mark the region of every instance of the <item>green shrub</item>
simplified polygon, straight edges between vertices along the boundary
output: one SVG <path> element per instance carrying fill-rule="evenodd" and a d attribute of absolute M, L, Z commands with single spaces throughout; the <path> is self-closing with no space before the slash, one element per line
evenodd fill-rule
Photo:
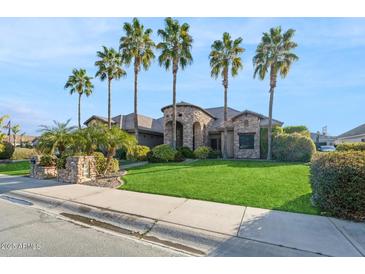
<path fill-rule="evenodd" d="M 96 171 L 97 175 L 101 175 L 104 174 L 107 164 L 107 159 L 102 152 L 93 152 L 92 155 L 95 159 Z M 109 167 L 107 172 L 110 173 L 115 173 L 119 171 L 119 163 L 118 159 L 112 159 L 112 160 Z"/>
<path fill-rule="evenodd" d="M 222 156 L 221 151 L 215 150 L 213 150 L 211 149 L 208 155 L 208 158 L 211 159 L 215 159 L 222 158 Z"/>
<path fill-rule="evenodd" d="M 11 158 L 13 160 L 18 160 L 29 159 L 33 156 L 37 155 L 37 153 L 35 149 L 31 149 L 27 148 L 16 147 L 13 154 Z"/>
<path fill-rule="evenodd" d="M 52 166 L 56 166 L 57 161 L 57 157 L 54 156 L 49 154 L 45 154 L 41 156 L 40 159 L 39 165 L 42 166 L 48 167 Z"/>
<path fill-rule="evenodd" d="M 143 161 L 147 160 L 147 155 L 150 150 L 150 148 L 146 146 L 140 145 L 135 145 L 128 154 L 127 158 L 130 160 L 134 160 Z"/>
<path fill-rule="evenodd" d="M 153 161 L 165 162 L 174 161 L 175 157 L 175 155 L 177 151 L 167 144 L 163 144 L 157 146 L 152 149 L 152 155 Z"/>
<path fill-rule="evenodd" d="M 273 159 L 281 161 L 290 161 L 309 162 L 316 149 L 313 141 L 309 138 L 303 135 L 296 133 L 291 134 L 282 134 L 276 135 L 273 139 L 272 149 Z"/>
<path fill-rule="evenodd" d="M 181 162 L 185 160 L 185 158 L 182 153 L 181 151 L 177 151 L 175 155 L 174 161 L 177 162 Z"/>
<path fill-rule="evenodd" d="M 207 159 L 209 155 L 210 151 L 211 153 L 211 148 L 205 146 L 201 146 L 194 150 L 194 156 L 199 159 Z"/>
<path fill-rule="evenodd" d="M 116 154 L 115 158 L 121 160 L 126 160 L 127 156 L 127 153 L 125 149 L 124 148 L 120 148 L 116 150 Z"/>
<path fill-rule="evenodd" d="M 265 159 L 267 158 L 268 148 L 268 128 L 260 128 L 260 157 L 261 159 Z M 277 135 L 283 133 L 283 128 L 279 126 L 274 126 L 272 129 L 272 138 Z"/>
<path fill-rule="evenodd" d="M 56 163 L 57 169 L 65 169 L 66 167 L 67 157 L 69 156 L 63 155 L 57 159 Z"/>
<path fill-rule="evenodd" d="M 365 142 L 355 142 L 353 143 L 344 143 L 337 145 L 336 150 L 339 151 L 365 151 Z"/>
<path fill-rule="evenodd" d="M 153 153 L 152 150 L 151 151 L 147 153 L 147 158 L 148 162 L 152 163 L 156 163 L 160 162 L 160 159 L 156 158 Z"/>
<path fill-rule="evenodd" d="M 182 156 L 185 158 L 189 158 L 191 159 L 195 157 L 193 151 L 188 147 L 184 146 L 182 147 L 177 149 L 180 153 L 181 151 Z"/>
<path fill-rule="evenodd" d="M 310 137 L 310 132 L 306 126 L 301 125 L 299 126 L 288 126 L 283 128 L 283 133 L 290 134 L 297 133 L 303 135 L 307 137 Z"/>
<path fill-rule="evenodd" d="M 357 151 L 349 151 L 347 152 L 319 153 L 313 157 L 310 169 L 310 180 L 313 194 L 312 199 L 313 203 L 323 211 L 337 217 L 346 218 L 361 221 L 365 220 L 365 152 Z"/>
<path fill-rule="evenodd" d="M 99 175 L 103 174 L 106 168 L 106 159 L 103 153 L 99 152 L 93 152 L 92 155 L 93 157 L 94 155 L 96 168 L 96 173 Z"/>
<path fill-rule="evenodd" d="M 120 169 L 119 165 L 119 161 L 116 159 L 112 159 L 112 160 L 108 169 L 108 172 L 111 173 L 115 173 L 119 171 Z"/>
<path fill-rule="evenodd" d="M 3 141 L 5 142 L 2 142 L 2 146 L 0 148 L 0 159 L 11 159 L 12 156 L 14 152 L 14 147 L 11 143 L 7 142 Z"/>

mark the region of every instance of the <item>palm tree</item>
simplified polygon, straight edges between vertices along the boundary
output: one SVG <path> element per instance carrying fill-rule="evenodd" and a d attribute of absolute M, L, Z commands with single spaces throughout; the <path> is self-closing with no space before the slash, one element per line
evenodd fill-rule
<path fill-rule="evenodd" d="M 151 40 L 152 28 L 145 29 L 143 25 L 139 21 L 137 18 L 134 18 L 131 24 L 125 22 L 123 28 L 126 35 L 120 38 L 120 45 L 119 49 L 121 50 L 122 54 L 123 61 L 129 66 L 133 61 L 134 71 L 134 127 L 136 139 L 138 140 L 138 75 L 142 65 L 145 71 L 148 69 L 151 63 L 155 56 L 153 52 L 155 45 L 152 39 Z"/>
<path fill-rule="evenodd" d="M 267 72 L 270 72 L 270 89 L 269 114 L 268 137 L 268 150 L 267 159 L 271 161 L 272 155 L 272 150 L 271 146 L 272 140 L 272 116 L 274 92 L 277 82 L 277 76 L 279 72 L 282 78 L 286 77 L 294 61 L 298 60 L 298 56 L 291 51 L 298 46 L 296 43 L 292 41 L 295 31 L 296 30 L 290 29 L 283 34 L 280 25 L 279 27 L 271 28 L 269 32 L 264 32 L 261 41 L 257 47 L 256 54 L 253 59 L 253 63 L 255 68 L 254 73 L 254 79 L 258 73 L 258 75 L 260 80 L 264 80 Z"/>
<path fill-rule="evenodd" d="M 73 69 L 72 73 L 73 74 L 69 76 L 67 81 L 64 87 L 66 89 L 70 89 L 70 93 L 71 95 L 74 93 L 78 93 L 79 96 L 78 101 L 78 126 L 80 130 L 81 128 L 81 97 L 84 93 L 87 97 L 90 96 L 93 91 L 94 86 L 91 82 L 92 77 L 88 76 L 85 69 Z"/>
<path fill-rule="evenodd" d="M 19 126 L 18 124 L 13 126 L 12 125 L 11 130 L 13 134 L 13 144 L 15 148 L 16 145 L 16 136 L 20 131 L 20 124 Z"/>
<path fill-rule="evenodd" d="M 104 173 L 105 175 L 109 168 L 113 158 L 116 154 L 117 149 L 119 148 L 123 148 L 127 150 L 136 145 L 136 141 L 135 137 L 122 130 L 118 127 L 114 125 L 111 129 L 105 130 L 104 131 L 100 140 L 99 139 L 101 146 L 105 149 L 106 153 L 107 161 Z"/>
<path fill-rule="evenodd" d="M 127 74 L 122 67 L 122 58 L 121 54 L 114 49 L 103 46 L 103 50 L 97 52 L 97 55 L 100 59 L 95 62 L 95 65 L 99 68 L 95 76 L 96 77 L 100 77 L 101 81 L 108 80 L 108 127 L 111 128 L 111 83 L 113 79 L 119 79 Z"/>
<path fill-rule="evenodd" d="M 211 75 L 213 78 L 217 79 L 220 74 L 223 79 L 222 83 L 224 87 L 224 133 L 223 154 L 223 158 L 227 158 L 227 100 L 228 84 L 229 74 L 233 77 L 238 75 L 239 70 L 243 68 L 243 63 L 240 56 L 244 51 L 245 49 L 240 46 L 242 39 L 240 37 L 232 41 L 230 33 L 224 32 L 222 40 L 218 40 L 214 41 L 211 47 L 210 57 Z"/>
<path fill-rule="evenodd" d="M 72 136 L 70 133 L 77 127 L 69 126 L 71 119 L 69 119 L 65 122 L 60 122 L 54 121 L 54 126 L 40 125 L 40 130 L 39 130 L 42 134 L 39 139 L 38 148 L 43 152 L 53 154 L 57 148 L 59 154 L 62 155 L 65 150 L 71 145 L 72 141 Z"/>
<path fill-rule="evenodd" d="M 159 62 L 160 66 L 164 66 L 167 71 L 172 65 L 173 81 L 173 114 L 172 143 L 173 147 L 176 148 L 176 84 L 177 74 L 179 67 L 183 70 L 187 65 L 192 63 L 193 60 L 191 52 L 192 44 L 193 40 L 189 32 L 190 27 L 187 23 L 179 24 L 178 20 L 174 20 L 169 17 L 165 19 L 165 29 L 158 29 L 158 35 L 163 39 L 157 46 L 157 48 L 162 51 L 159 57 Z"/>

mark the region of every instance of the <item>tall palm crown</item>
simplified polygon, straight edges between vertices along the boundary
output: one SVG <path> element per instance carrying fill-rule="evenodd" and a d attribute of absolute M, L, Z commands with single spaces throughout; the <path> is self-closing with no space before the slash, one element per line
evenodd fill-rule
<path fill-rule="evenodd" d="M 172 144 L 175 149 L 176 147 L 176 86 L 177 72 L 179 68 L 184 69 L 187 65 L 191 64 L 193 60 L 191 52 L 192 45 L 193 41 L 192 37 L 189 33 L 190 26 L 187 23 L 179 24 L 178 20 L 174 20 L 170 17 L 165 19 L 165 29 L 158 29 L 158 34 L 162 40 L 156 47 L 161 51 L 159 58 L 158 58 L 160 66 L 164 66 L 167 71 L 172 66 L 173 80 L 173 97 L 172 130 Z"/>
<path fill-rule="evenodd" d="M 105 46 L 103 46 L 103 50 L 97 52 L 97 57 L 100 59 L 95 62 L 95 65 L 98 67 L 98 71 L 97 71 L 95 76 L 100 78 L 102 81 L 107 80 L 119 79 L 127 74 L 126 73 L 125 71 L 122 67 L 122 57 L 120 53 L 113 48 L 108 48 Z"/>
<path fill-rule="evenodd" d="M 140 70 L 141 66 L 146 70 L 148 69 L 151 63 L 155 56 L 153 51 L 155 44 L 151 38 L 152 31 L 153 30 L 149 28 L 145 29 L 143 24 L 141 24 L 137 18 L 134 18 L 132 23 L 124 23 L 123 28 L 125 35 L 120 38 L 120 48 L 122 55 L 123 61 L 129 66 L 133 61 L 134 69 L 134 125 L 135 135 L 138 141 L 138 74 Z"/>
<path fill-rule="evenodd" d="M 214 41 L 211 47 L 211 51 L 209 56 L 210 60 L 211 72 L 211 76 L 216 79 L 221 75 L 223 80 L 222 83 L 224 87 L 224 130 L 223 157 L 227 159 L 228 154 L 227 145 L 227 107 L 228 79 L 230 74 L 233 77 L 237 75 L 239 71 L 243 68 L 243 63 L 241 58 L 241 54 L 246 50 L 241 46 L 242 40 L 240 37 L 234 40 L 232 40 L 229 33 L 225 32 L 223 35 L 222 40 L 218 40 Z"/>
<path fill-rule="evenodd" d="M 120 53 L 114 49 L 103 46 L 103 50 L 97 52 L 97 57 L 100 59 L 95 62 L 95 65 L 99 68 L 95 76 L 100 78 L 102 81 L 107 80 L 108 82 L 108 127 L 111 128 L 111 83 L 113 79 L 119 79 L 126 75 L 126 71 L 122 67 L 122 57 Z"/>
<path fill-rule="evenodd" d="M 253 59 L 253 63 L 255 67 L 254 74 L 255 78 L 257 74 L 262 81 L 265 77 L 267 72 L 271 69 L 272 76 L 275 76 L 275 81 L 278 71 L 282 77 L 282 79 L 286 77 L 289 71 L 291 66 L 294 61 L 298 60 L 298 56 L 290 51 L 297 47 L 296 43 L 292 41 L 293 35 L 294 37 L 295 30 L 291 29 L 282 34 L 281 26 L 275 28 L 271 28 L 269 32 L 263 33 L 262 39 L 258 46 L 257 45 L 256 54 Z"/>
<path fill-rule="evenodd" d="M 79 94 L 78 111 L 78 125 L 80 129 L 81 127 L 81 97 L 84 93 L 87 97 L 91 95 L 94 87 L 91 81 L 92 77 L 89 77 L 85 69 L 73 69 L 72 73 L 73 74 L 69 76 L 67 81 L 64 87 L 65 89 L 69 89 L 71 95 L 75 93 Z"/>
<path fill-rule="evenodd" d="M 143 24 L 141 24 L 137 18 L 134 18 L 132 23 L 124 23 L 123 28 L 125 35 L 120 38 L 120 48 L 123 60 L 127 65 L 131 64 L 133 61 L 135 68 L 139 70 L 141 65 L 142 65 L 145 70 L 147 70 L 155 56 L 153 51 L 155 44 L 150 36 L 153 31 L 149 28 L 145 29 Z"/>
<path fill-rule="evenodd" d="M 298 56 L 291 51 L 296 48 L 297 44 L 292 39 L 296 30 L 290 29 L 283 33 L 281 27 L 271 28 L 269 32 L 263 33 L 262 39 L 256 50 L 256 54 L 253 59 L 253 63 L 255 68 L 254 73 L 255 78 L 257 74 L 262 81 L 268 72 L 270 73 L 270 85 L 269 114 L 268 137 L 268 150 L 267 159 L 271 161 L 272 155 L 272 150 L 271 146 L 272 138 L 272 112 L 273 108 L 274 92 L 277 82 L 277 78 L 278 72 L 283 79 L 287 76 L 293 62 L 298 61 Z"/>
<path fill-rule="evenodd" d="M 210 58 L 211 76 L 217 79 L 220 74 L 223 78 L 228 77 L 229 71 L 233 77 L 238 74 L 239 70 L 243 68 L 243 64 L 240 55 L 246 50 L 239 45 L 242 43 L 242 38 L 238 38 L 233 41 L 229 33 L 225 32 L 223 36 L 222 40 L 218 40 L 214 41 L 211 47 L 211 52 L 209 56 Z"/>
<path fill-rule="evenodd" d="M 159 29 L 158 34 L 162 40 L 157 46 L 161 53 L 158 59 L 160 65 L 168 69 L 173 65 L 173 70 L 176 69 L 177 70 L 180 66 L 183 70 L 187 65 L 192 63 L 193 59 L 191 52 L 192 45 L 193 41 L 192 37 L 189 33 L 190 26 L 187 23 L 179 24 L 178 20 L 174 20 L 170 17 L 165 19 L 165 29 Z"/>

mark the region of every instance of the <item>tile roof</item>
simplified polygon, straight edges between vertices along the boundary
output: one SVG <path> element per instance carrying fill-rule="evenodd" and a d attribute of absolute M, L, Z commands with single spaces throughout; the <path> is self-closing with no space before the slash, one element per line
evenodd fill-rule
<path fill-rule="evenodd" d="M 344 133 L 338 136 L 338 138 L 343 138 L 352 136 L 361 135 L 365 134 L 365 124 L 363 124 L 359 126 Z"/>

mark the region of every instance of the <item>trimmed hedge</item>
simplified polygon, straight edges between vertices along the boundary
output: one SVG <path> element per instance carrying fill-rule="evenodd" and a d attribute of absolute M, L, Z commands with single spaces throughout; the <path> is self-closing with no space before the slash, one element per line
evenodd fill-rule
<path fill-rule="evenodd" d="M 339 151 L 365 151 L 365 142 L 355 142 L 353 143 L 344 143 L 337 145 L 336 150 Z"/>
<path fill-rule="evenodd" d="M 283 132 L 287 134 L 289 134 L 298 133 L 307 137 L 310 137 L 310 132 L 306 126 L 300 125 L 298 126 L 287 126 L 283 128 Z"/>
<path fill-rule="evenodd" d="M 35 149 L 31 149 L 27 148 L 16 147 L 13 154 L 11 158 L 13 160 L 18 160 L 29 159 L 33 156 L 37 155 L 37 153 Z"/>
<path fill-rule="evenodd" d="M 273 141 L 272 147 L 272 151 L 273 159 L 281 161 L 306 162 L 309 162 L 316 150 L 314 142 L 309 138 L 305 136 L 298 133 L 294 133 L 292 134 L 281 134 L 274 136 Z"/>
<path fill-rule="evenodd" d="M 146 146 L 140 145 L 135 145 L 127 155 L 128 160 L 134 160 L 143 161 L 147 160 L 147 155 L 150 150 L 150 148 Z"/>
<path fill-rule="evenodd" d="M 313 203 L 326 213 L 339 217 L 360 221 L 365 221 L 365 152 L 354 151 L 343 152 L 321 153 L 316 154 L 311 163 L 310 172 L 310 180 L 313 194 L 312 199 Z"/>
<path fill-rule="evenodd" d="M 11 159 L 12 156 L 14 152 L 14 146 L 10 143 L 5 141 L 1 143 L 0 150 L 0 159 Z"/>
<path fill-rule="evenodd" d="M 176 149 L 182 154 L 184 158 L 188 158 L 192 159 L 195 158 L 193 151 L 188 147 L 184 146 L 183 147 Z"/>
<path fill-rule="evenodd" d="M 199 159 L 207 159 L 211 151 L 211 148 L 204 146 L 203 146 L 196 148 L 194 151 L 194 156 Z"/>
<path fill-rule="evenodd" d="M 150 151 L 153 153 L 149 153 L 148 156 L 149 161 L 154 162 L 168 162 L 173 161 L 175 160 L 175 156 L 177 152 L 176 150 L 169 145 L 167 144 L 162 144 L 155 147 Z"/>

